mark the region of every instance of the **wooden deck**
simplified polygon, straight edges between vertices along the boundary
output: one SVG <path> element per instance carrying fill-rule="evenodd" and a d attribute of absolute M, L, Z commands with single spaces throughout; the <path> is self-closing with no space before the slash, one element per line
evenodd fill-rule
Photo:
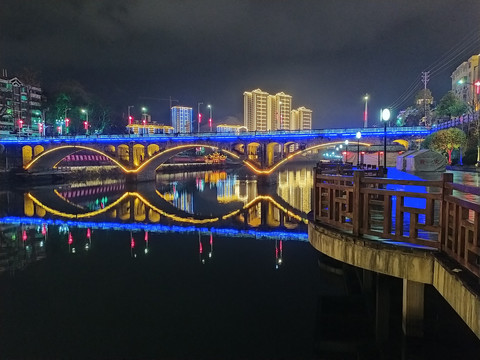
<path fill-rule="evenodd" d="M 480 278 L 480 204 L 476 196 L 480 196 L 480 188 L 476 187 L 453 183 L 453 175 L 446 173 L 440 181 L 399 180 L 377 177 L 382 172 L 376 169 L 353 171 L 353 175 L 348 175 L 351 169 L 327 171 L 331 174 L 325 174 L 325 168 L 317 167 L 314 182 L 313 213 L 315 222 L 328 225 L 334 228 L 359 236 L 373 237 L 407 246 L 424 247 L 443 252 Z M 423 193 L 408 188 L 418 186 L 426 189 Z M 339 172 L 345 175 L 331 175 Z"/>

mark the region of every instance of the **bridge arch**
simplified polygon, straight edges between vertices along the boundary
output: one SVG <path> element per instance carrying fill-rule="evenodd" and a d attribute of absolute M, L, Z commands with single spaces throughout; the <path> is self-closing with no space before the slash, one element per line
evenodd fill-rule
<path fill-rule="evenodd" d="M 134 145 L 133 146 L 133 164 L 136 168 L 137 167 L 144 161 L 145 157 L 145 146 L 142 144 L 136 144 Z"/>
<path fill-rule="evenodd" d="M 147 151 L 148 157 L 151 157 L 157 153 L 161 152 L 160 151 L 160 146 L 156 144 L 150 144 L 149 146 L 148 144 Z"/>
<path fill-rule="evenodd" d="M 267 169 L 260 169 L 254 164 L 248 161 L 244 161 L 248 168 L 250 168 L 255 174 L 260 175 L 269 175 L 292 159 L 299 155 L 310 151 L 319 149 L 327 147 L 334 145 L 339 145 L 344 143 L 341 140 L 336 142 L 332 142 L 314 145 L 300 149 L 288 155 L 283 159 L 277 163 L 273 166 Z M 364 142 L 359 142 L 359 145 L 365 146 L 369 147 L 372 144 Z"/>
<path fill-rule="evenodd" d="M 67 156 L 75 153 L 82 150 L 90 151 L 104 156 L 106 157 L 119 167 L 125 172 L 129 170 L 118 161 L 114 158 L 108 153 L 91 147 L 76 145 L 64 145 L 59 147 L 40 152 L 37 156 L 26 163 L 25 162 L 26 157 L 24 155 L 24 167 L 26 170 L 37 171 L 39 170 L 56 168 L 57 165 Z M 31 152 L 31 146 L 30 149 Z"/>
<path fill-rule="evenodd" d="M 31 160 L 32 162 L 33 154 L 32 147 L 29 145 L 27 145 L 22 147 L 22 158 L 23 164 L 24 166 L 30 162 Z"/>
<path fill-rule="evenodd" d="M 33 150 L 33 155 L 36 157 L 37 156 L 44 151 L 45 151 L 44 147 L 41 145 L 36 145 Z"/>

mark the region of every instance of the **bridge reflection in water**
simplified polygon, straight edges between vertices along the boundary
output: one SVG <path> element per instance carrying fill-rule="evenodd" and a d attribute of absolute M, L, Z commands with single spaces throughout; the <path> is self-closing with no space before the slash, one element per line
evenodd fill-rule
<path fill-rule="evenodd" d="M 45 256 L 45 245 L 51 231 L 68 249 L 68 253 L 87 252 L 94 250 L 96 241 L 102 241 L 100 234 L 104 231 L 119 231 L 119 237 L 130 249 L 131 257 L 146 256 L 150 250 L 150 240 L 155 234 L 170 233 L 184 234 L 185 237 L 198 236 L 197 250 L 200 263 L 207 264 L 213 257 L 215 240 L 222 237 L 246 237 L 275 239 L 272 255 L 276 269 L 283 263 L 283 242 L 288 240 L 307 241 L 307 214 L 310 210 L 310 197 L 312 177 L 312 170 L 303 168 L 286 170 L 279 173 L 276 189 L 259 185 L 255 179 L 241 179 L 238 175 L 220 171 L 213 171 L 178 174 L 164 174 L 159 176 L 156 182 L 138 184 L 135 188 L 129 188 L 127 184 L 115 180 L 36 189 L 20 194 L 9 193 L 0 196 L 3 211 L 0 223 L 3 227 L 0 271 L 13 271 Z"/>

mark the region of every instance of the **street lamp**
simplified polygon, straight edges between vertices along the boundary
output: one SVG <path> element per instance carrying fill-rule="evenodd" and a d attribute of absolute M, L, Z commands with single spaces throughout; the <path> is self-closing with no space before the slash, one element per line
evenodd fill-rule
<path fill-rule="evenodd" d="M 384 170 L 385 172 L 387 168 L 386 161 L 387 153 L 386 148 L 387 122 L 389 121 L 390 117 L 390 110 L 388 109 L 383 109 L 381 113 L 381 119 L 384 123 Z"/>
<path fill-rule="evenodd" d="M 347 140 L 345 140 L 345 163 L 347 162 L 348 154 L 348 147 L 349 141 Z"/>
<path fill-rule="evenodd" d="M 68 111 L 72 109 L 67 107 L 66 106 L 64 113 L 65 131 L 67 135 L 69 132 L 69 126 L 70 120 L 67 116 Z"/>
<path fill-rule="evenodd" d="M 128 107 L 127 105 L 127 112 L 128 116 L 127 121 L 128 119 L 128 125 L 131 125 L 133 122 L 133 115 L 132 117 L 130 109 L 135 107 L 133 105 L 129 105 Z"/>
<path fill-rule="evenodd" d="M 86 133 L 84 134 L 88 135 L 89 133 L 89 115 L 88 110 L 84 109 L 81 109 L 81 112 L 84 114 L 86 114 L 86 121 L 84 122 L 84 126 Z"/>
<path fill-rule="evenodd" d="M 356 134 L 357 144 L 357 167 L 359 166 L 360 162 L 360 158 L 359 154 L 360 156 L 359 147 L 359 141 L 361 137 L 361 133 L 359 130 Z"/>
<path fill-rule="evenodd" d="M 209 124 L 210 132 L 212 132 L 212 107 L 209 103 L 207 106 L 207 107 L 209 110 Z"/>
<path fill-rule="evenodd" d="M 367 94 L 365 94 L 364 99 L 365 103 L 364 116 L 364 128 L 368 127 L 368 105 L 369 95 Z"/>
<path fill-rule="evenodd" d="M 197 133 L 200 133 L 200 126 L 202 118 L 202 115 L 200 111 L 200 105 L 204 104 L 202 103 L 204 102 L 198 102 L 197 105 L 197 112 L 198 122 Z"/>

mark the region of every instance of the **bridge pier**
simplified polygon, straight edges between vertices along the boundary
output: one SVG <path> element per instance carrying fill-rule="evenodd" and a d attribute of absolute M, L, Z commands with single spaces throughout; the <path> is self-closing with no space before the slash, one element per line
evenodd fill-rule
<path fill-rule="evenodd" d="M 417 337 L 422 337 L 424 332 L 423 324 L 424 314 L 424 284 L 406 279 L 403 279 L 402 320 L 402 328 L 405 335 Z"/>

